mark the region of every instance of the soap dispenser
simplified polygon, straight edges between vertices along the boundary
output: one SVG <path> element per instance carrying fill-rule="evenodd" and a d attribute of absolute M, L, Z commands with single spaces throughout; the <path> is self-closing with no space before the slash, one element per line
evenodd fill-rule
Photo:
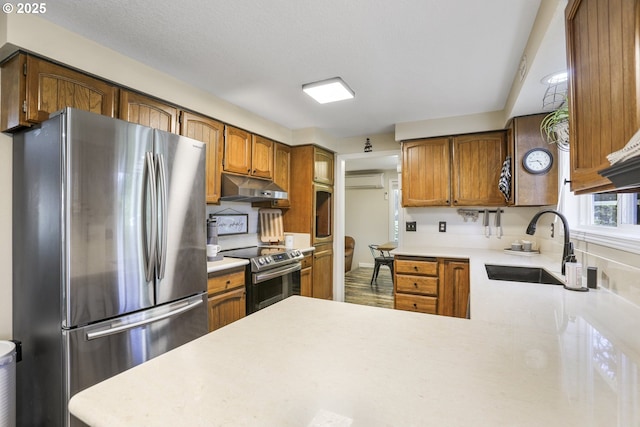
<path fill-rule="evenodd" d="M 582 264 L 578 262 L 573 251 L 572 243 L 571 243 L 570 250 L 565 263 L 565 288 L 573 290 L 582 290 Z"/>

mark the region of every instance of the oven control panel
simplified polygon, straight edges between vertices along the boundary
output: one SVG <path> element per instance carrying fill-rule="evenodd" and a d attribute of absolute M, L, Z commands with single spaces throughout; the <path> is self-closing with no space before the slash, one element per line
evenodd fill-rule
<path fill-rule="evenodd" d="M 254 267 L 254 269 L 261 270 L 273 267 L 277 265 L 282 265 L 295 262 L 300 260 L 305 257 L 300 250 L 294 249 L 283 252 L 271 253 L 256 257 L 251 260 Z"/>

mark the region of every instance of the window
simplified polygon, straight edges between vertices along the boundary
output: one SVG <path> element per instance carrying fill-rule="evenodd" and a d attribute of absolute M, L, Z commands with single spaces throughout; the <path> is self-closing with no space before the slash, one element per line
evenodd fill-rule
<path fill-rule="evenodd" d="M 587 209 L 590 213 L 588 221 L 585 225 L 590 225 L 614 227 L 636 226 L 640 224 L 640 203 L 638 193 L 630 193 L 628 194 L 597 194 L 587 197 L 591 199 L 591 209 Z"/>

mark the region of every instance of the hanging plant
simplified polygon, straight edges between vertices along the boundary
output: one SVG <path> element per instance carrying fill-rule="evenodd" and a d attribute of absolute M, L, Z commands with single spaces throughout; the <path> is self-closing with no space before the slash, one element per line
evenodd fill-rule
<path fill-rule="evenodd" d="M 565 100 L 561 107 L 545 116 L 540 125 L 541 136 L 550 143 L 555 143 L 560 149 L 567 150 L 569 146 L 569 117 L 568 104 Z"/>

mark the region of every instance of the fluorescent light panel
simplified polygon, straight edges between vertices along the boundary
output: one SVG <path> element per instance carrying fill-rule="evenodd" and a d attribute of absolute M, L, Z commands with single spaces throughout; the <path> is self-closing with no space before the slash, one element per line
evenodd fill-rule
<path fill-rule="evenodd" d="M 342 100 L 354 98 L 355 94 L 343 80 L 339 76 L 331 79 L 305 84 L 302 87 L 303 91 L 313 98 L 319 103 L 323 104 Z"/>

